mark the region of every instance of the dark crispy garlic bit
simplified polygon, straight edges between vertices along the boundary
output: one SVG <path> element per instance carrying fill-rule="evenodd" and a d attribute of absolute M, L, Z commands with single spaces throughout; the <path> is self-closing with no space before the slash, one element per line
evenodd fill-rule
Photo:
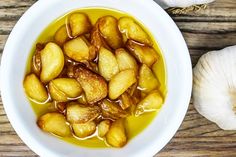
<path fill-rule="evenodd" d="M 55 101 L 53 102 L 56 109 L 61 113 L 65 113 L 67 105 L 65 102 L 57 102 Z"/>
<path fill-rule="evenodd" d="M 109 120 L 105 120 L 101 121 L 98 125 L 98 136 L 100 137 L 104 137 L 107 133 L 108 132 L 112 122 Z"/>
<path fill-rule="evenodd" d="M 39 76 L 41 71 L 42 66 L 41 59 L 40 51 L 43 50 L 44 46 L 43 44 L 38 43 L 37 42 L 36 47 L 35 53 L 32 59 L 32 65 L 31 63 L 32 71 L 38 76 Z"/>
<path fill-rule="evenodd" d="M 111 49 L 108 44 L 107 44 L 105 40 L 102 36 L 99 30 L 99 26 L 98 28 L 99 23 L 97 22 L 93 28 L 91 32 L 91 44 L 95 46 L 97 50 L 97 51 L 102 47 L 103 47 L 109 50 Z"/>
<path fill-rule="evenodd" d="M 91 23 L 88 16 L 86 14 L 82 13 L 74 13 L 69 16 L 69 25 L 71 29 L 71 33 L 72 37 L 76 37 L 84 34 L 89 33 L 92 28 L 92 24 Z"/>
<path fill-rule="evenodd" d="M 119 68 L 115 55 L 110 51 L 102 47 L 101 47 L 99 51 L 98 66 L 100 75 L 102 76 L 108 81 L 115 75 L 119 72 Z"/>
<path fill-rule="evenodd" d="M 121 33 L 119 31 L 118 26 L 118 22 L 116 18 L 112 16 L 104 16 L 98 20 L 99 30 L 101 34 L 104 38 L 108 44 L 111 48 L 115 49 L 119 48 L 123 46 L 123 41 Z"/>
<path fill-rule="evenodd" d="M 163 103 L 163 99 L 159 92 L 156 90 L 154 91 L 153 91 L 149 94 L 142 100 L 137 104 L 137 107 L 135 112 L 135 116 L 138 116 L 146 112 L 150 112 L 155 111 L 161 108 L 161 107 Z"/>
<path fill-rule="evenodd" d="M 142 27 L 137 24 L 132 18 L 128 17 L 123 17 L 119 19 L 118 24 L 119 29 L 122 34 L 125 34 L 126 38 L 131 39 L 144 44 L 147 45 L 152 46 L 152 42 L 150 38 L 146 32 L 142 29 Z"/>
<path fill-rule="evenodd" d="M 24 81 L 23 84 L 25 91 L 28 96 L 29 97 L 35 101 L 39 102 L 40 103 L 46 102 L 46 101 L 48 98 L 48 94 L 46 89 L 42 83 L 40 81 L 35 74 L 31 74 L 26 76 Z"/>
<path fill-rule="evenodd" d="M 51 42 L 50 41 L 40 53 L 41 57 L 42 68 L 40 76 L 40 80 L 44 83 L 46 83 L 57 77 L 61 72 L 63 70 L 64 64 L 64 55 L 61 49 L 57 44 Z"/>
<path fill-rule="evenodd" d="M 72 124 L 72 127 L 75 135 L 80 138 L 84 138 L 89 136 L 93 134 L 96 130 L 96 123 L 94 121 L 90 121 L 82 124 L 78 124 L 76 123 Z"/>
<path fill-rule="evenodd" d="M 100 106 L 102 110 L 102 115 L 104 118 L 108 118 L 114 120 L 121 118 L 124 118 L 128 116 L 129 114 L 125 111 L 120 108 L 119 104 L 115 104 L 114 102 L 111 102 L 105 99 L 101 102 Z"/>
<path fill-rule="evenodd" d="M 143 92 L 147 93 L 153 90 L 158 88 L 159 86 L 159 82 L 155 76 L 152 71 L 147 65 L 143 64 L 142 65 L 139 71 L 139 86 Z"/>
<path fill-rule="evenodd" d="M 91 104 L 97 102 L 101 100 L 107 96 L 108 89 L 107 88 L 107 84 L 104 78 L 81 65 L 79 65 L 74 68 L 74 76 L 80 84 L 85 93 L 87 101 Z"/>
<path fill-rule="evenodd" d="M 58 113 L 54 112 L 49 113 L 45 114 L 38 119 L 37 123 L 40 128 L 44 131 L 52 133 L 62 137 L 66 137 L 71 135 L 71 131 L 69 125 L 67 123 L 65 118 L 63 114 Z"/>
<path fill-rule="evenodd" d="M 124 123 L 124 119 L 119 119 L 112 123 L 112 124 L 107 134 L 106 135 L 106 139 L 107 143 L 114 147 L 122 147 L 127 143 L 127 139 L 125 126 Z"/>
<path fill-rule="evenodd" d="M 130 95 L 126 92 L 124 93 L 120 96 L 120 100 L 121 100 L 119 104 L 122 109 L 124 110 L 128 108 L 132 105 L 133 105 L 133 101 Z"/>
<path fill-rule="evenodd" d="M 88 122 L 93 120 L 99 116 L 100 112 L 100 108 L 97 106 L 87 106 L 80 104 L 79 104 L 75 102 L 71 102 L 71 103 L 67 105 L 67 114 L 66 112 L 67 120 L 71 123 L 79 123 L 79 124 Z"/>
<path fill-rule="evenodd" d="M 54 39 L 56 43 L 60 46 L 64 46 L 63 45 L 66 41 L 70 39 L 68 35 L 70 33 L 69 30 L 68 31 L 66 25 L 64 25 L 60 27 L 56 32 L 54 36 Z"/>
<path fill-rule="evenodd" d="M 159 56 L 158 55 L 154 48 L 150 47 L 151 46 L 146 46 L 131 40 L 128 40 L 126 44 L 126 46 L 130 52 L 134 55 L 139 62 L 147 65 L 150 67 L 156 62 Z"/>
<path fill-rule="evenodd" d="M 116 99 L 123 93 L 131 86 L 137 81 L 135 73 L 133 69 L 129 69 L 127 70 L 121 71 L 121 72 L 117 74 L 113 77 L 112 78 L 109 83 L 109 98 L 113 100 Z"/>

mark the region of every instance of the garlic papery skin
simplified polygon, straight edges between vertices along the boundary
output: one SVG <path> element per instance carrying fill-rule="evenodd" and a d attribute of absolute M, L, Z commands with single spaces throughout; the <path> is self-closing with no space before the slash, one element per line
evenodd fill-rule
<path fill-rule="evenodd" d="M 202 115 L 209 120 L 214 122 L 221 128 L 225 130 L 236 130 L 236 113 L 234 110 L 234 106 L 236 106 L 236 45 L 217 51 L 212 51 L 205 54 L 200 58 L 197 64 L 193 70 L 193 91 L 192 95 L 193 99 L 193 103 L 197 111 Z"/>
<path fill-rule="evenodd" d="M 202 4 L 206 4 L 215 1 L 213 0 L 153 0 L 156 2 L 165 9 L 171 7 L 188 7 L 194 5 Z"/>

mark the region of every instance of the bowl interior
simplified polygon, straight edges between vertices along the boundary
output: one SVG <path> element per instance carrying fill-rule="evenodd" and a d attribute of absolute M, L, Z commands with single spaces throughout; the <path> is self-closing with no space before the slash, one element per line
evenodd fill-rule
<path fill-rule="evenodd" d="M 80 0 L 52 0 L 48 1 L 40 0 L 29 9 L 21 18 L 13 30 L 7 41 L 2 58 L 1 77 L 2 97 L 5 110 L 12 125 L 18 134 L 27 145 L 34 151 L 41 156 L 85 156 L 95 156 L 99 157 L 108 156 L 119 157 L 123 155 L 128 156 L 152 156 L 162 148 L 170 140 L 177 130 L 181 123 L 186 112 L 191 94 L 192 78 L 191 64 L 189 54 L 184 39 L 176 26 L 169 16 L 156 4 L 152 0 L 142 1 L 136 1 L 118 0 L 114 1 L 108 0 L 88 0 L 84 1 Z M 124 148 L 120 149 L 111 148 L 107 149 L 98 149 L 82 148 L 65 142 L 44 133 L 36 126 L 36 117 L 28 101 L 25 96 L 22 83 L 24 78 L 24 74 L 27 61 L 32 45 L 44 28 L 54 20 L 69 11 L 85 7 L 105 7 L 123 11 L 130 14 L 143 23 L 152 34 L 157 41 L 162 50 L 164 59 L 166 63 L 167 73 L 167 88 L 168 92 L 165 103 L 157 117 L 153 121 L 146 129 L 128 143 Z"/>

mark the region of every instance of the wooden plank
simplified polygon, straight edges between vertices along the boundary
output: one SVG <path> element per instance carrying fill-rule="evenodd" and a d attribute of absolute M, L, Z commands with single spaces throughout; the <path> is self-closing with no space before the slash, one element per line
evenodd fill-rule
<path fill-rule="evenodd" d="M 236 22 L 236 1 L 234 0 L 216 0 L 215 2 L 208 4 L 207 8 L 206 9 L 202 9 L 196 12 L 190 12 L 186 14 L 180 15 L 174 15 L 170 13 L 170 14 L 176 22 L 177 21 L 183 21 L 187 22 L 192 21 L 208 21 L 210 22 L 223 21 L 227 22 L 232 21 Z"/>
<path fill-rule="evenodd" d="M 8 37 L 8 35 L 1 35 L 0 33 L 0 52 L 1 54 L 4 47 L 6 41 Z"/>
<path fill-rule="evenodd" d="M 16 21 L 1 21 L 0 24 L 0 35 L 6 35 L 10 34 L 10 33 L 12 29 L 16 23 Z"/>
<path fill-rule="evenodd" d="M 0 21 L 7 21 L 18 20 L 21 16 L 28 8 L 29 7 L 20 7 L 16 8 L 0 8 Z"/>
<path fill-rule="evenodd" d="M 183 35 L 187 43 L 188 47 L 188 48 L 193 49 L 205 49 L 216 50 L 221 49 L 225 47 L 235 45 L 236 37 L 236 33 L 231 33 L 217 34 L 199 33 L 194 33 L 182 32 Z"/>
<path fill-rule="evenodd" d="M 0 8 L 10 8 L 25 7 L 29 7 L 35 3 L 37 1 L 35 0 L 1 0 L 1 3 Z"/>
<path fill-rule="evenodd" d="M 181 31 L 181 32 L 196 33 L 196 34 L 199 33 L 216 34 L 232 33 L 236 33 L 236 22 L 176 22 L 177 25 Z"/>

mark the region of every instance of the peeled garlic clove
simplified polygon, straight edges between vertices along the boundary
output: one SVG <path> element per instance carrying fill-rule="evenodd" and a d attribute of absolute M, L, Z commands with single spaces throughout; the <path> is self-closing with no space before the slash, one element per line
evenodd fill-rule
<path fill-rule="evenodd" d="M 40 53 L 41 54 L 42 70 L 40 76 L 41 81 L 45 83 L 46 83 L 55 78 L 60 74 L 64 66 L 64 57 L 63 53 L 61 49 L 57 44 L 51 42 L 50 41 Z"/>
<path fill-rule="evenodd" d="M 69 16 L 69 25 L 71 29 L 71 33 L 73 37 L 74 37 L 84 34 L 89 33 L 89 32 L 92 27 L 92 25 L 87 15 L 83 13 L 74 13 Z"/>
<path fill-rule="evenodd" d="M 40 128 L 45 131 L 48 132 L 55 134 L 62 137 L 66 137 L 71 135 L 71 132 L 70 127 L 67 123 L 65 118 L 63 114 L 58 113 L 54 112 L 50 113 L 45 114 L 38 119 L 37 123 Z"/>
<path fill-rule="evenodd" d="M 86 43 L 81 37 L 78 37 L 69 41 L 64 44 L 64 51 L 67 56 L 72 59 L 78 62 L 85 60 L 88 60 L 90 56 L 90 51 L 89 47 Z"/>
<path fill-rule="evenodd" d="M 152 42 L 150 38 L 146 32 L 142 29 L 142 27 L 137 24 L 132 18 L 128 17 L 123 17 L 119 19 L 118 24 L 119 29 L 122 34 L 125 34 L 128 39 L 131 39 L 144 44 L 147 45 L 151 46 L 152 44 Z"/>
<path fill-rule="evenodd" d="M 98 125 L 98 136 L 100 137 L 104 137 L 107 133 L 109 130 L 111 123 L 111 121 L 109 120 L 105 120 L 101 121 Z"/>
<path fill-rule="evenodd" d="M 127 70 L 121 71 L 121 72 L 117 74 L 113 77 L 112 78 L 109 83 L 109 98 L 113 100 L 117 98 L 123 93 L 131 86 L 137 81 L 135 73 L 133 69 L 129 69 Z"/>
<path fill-rule="evenodd" d="M 123 41 L 121 33 L 119 31 L 118 26 L 118 22 L 116 18 L 112 16 L 104 16 L 98 20 L 99 29 L 101 34 L 104 38 L 105 40 L 109 45 L 111 47 L 114 49 L 116 49 L 122 47 L 123 43 Z"/>
<path fill-rule="evenodd" d="M 150 112 L 155 111 L 161 108 L 161 107 L 163 103 L 163 99 L 159 92 L 158 91 L 154 91 L 149 94 L 142 100 L 138 103 L 136 108 L 135 115 L 136 116 L 138 116 L 146 112 Z"/>
<path fill-rule="evenodd" d="M 61 46 L 63 46 L 63 45 L 69 38 L 68 33 L 68 29 L 67 31 L 66 25 L 64 25 L 60 27 L 56 32 L 54 36 L 54 39 L 57 44 Z"/>
<path fill-rule="evenodd" d="M 121 48 L 118 49 L 116 49 L 115 53 L 117 61 L 117 62 L 119 66 L 120 71 L 126 70 L 129 69 L 133 69 L 137 75 L 138 70 L 138 66 L 136 61 L 134 57 L 128 53 L 125 49 Z"/>
<path fill-rule="evenodd" d="M 143 64 L 142 65 L 140 68 L 139 73 L 139 86 L 143 92 L 147 93 L 153 90 L 158 88 L 159 84 L 159 83 L 152 71 L 147 65 Z"/>
<path fill-rule="evenodd" d="M 133 56 L 135 56 L 137 60 L 141 63 L 148 65 L 150 67 L 157 61 L 159 56 L 158 55 L 154 48 L 153 48 L 149 46 L 141 45 L 141 44 L 131 40 L 128 40 L 126 44 L 126 46 L 130 52 L 131 52 Z"/>
<path fill-rule="evenodd" d="M 46 89 L 40 81 L 35 74 L 31 74 L 26 76 L 23 84 L 25 89 L 26 94 L 32 99 L 36 101 L 41 103 L 46 102 L 46 101 L 48 98 L 48 94 Z"/>
<path fill-rule="evenodd" d="M 104 78 L 101 76 L 93 72 L 81 65 L 79 65 L 74 68 L 74 76 L 80 84 L 85 94 L 87 101 L 91 104 L 97 102 L 101 100 L 107 96 L 107 84 Z"/>
<path fill-rule="evenodd" d="M 225 130 L 236 130 L 236 116 L 234 108 L 236 104 L 235 94 L 236 92 L 236 76 L 234 68 L 236 64 L 235 60 L 236 54 L 236 46 L 232 46 L 218 51 L 213 51 L 203 55 L 199 60 L 196 66 L 194 67 L 193 72 L 194 79 L 193 82 L 193 103 L 197 111 L 202 115 L 208 119 L 214 122 L 221 128 Z"/>
<path fill-rule="evenodd" d="M 114 147 L 120 147 L 124 146 L 127 142 L 126 130 L 124 125 L 124 121 L 123 119 L 119 119 L 112 123 L 112 124 L 107 134 L 106 135 L 106 139 L 107 143 Z"/>
<path fill-rule="evenodd" d="M 93 120 L 99 116 L 100 112 L 100 110 L 98 106 L 86 106 L 73 102 L 71 102 L 71 103 L 67 105 L 67 114 L 66 112 L 67 120 L 71 123 L 85 123 Z"/>
<path fill-rule="evenodd" d="M 72 126 L 74 132 L 76 136 L 78 136 L 80 138 L 84 138 L 89 136 L 93 134 L 96 130 L 96 125 L 94 121 L 89 121 L 89 122 L 81 124 L 73 123 Z"/>
<path fill-rule="evenodd" d="M 99 73 L 108 81 L 115 75 L 119 72 L 119 68 L 115 55 L 110 51 L 102 47 L 101 47 L 99 51 L 98 65 Z"/>
<path fill-rule="evenodd" d="M 100 109 L 101 107 L 103 117 L 106 118 L 112 119 L 114 120 L 127 117 L 128 115 L 128 113 L 122 109 L 119 105 L 113 102 L 109 101 L 105 99 L 105 100 L 102 101 L 100 105 Z"/>
<path fill-rule="evenodd" d="M 79 96 L 82 92 L 82 89 L 80 85 L 75 79 L 69 78 L 59 78 L 52 80 L 49 84 L 49 88 L 50 94 L 53 99 L 57 101 L 67 101 L 69 97 L 70 98 L 75 98 Z"/>

